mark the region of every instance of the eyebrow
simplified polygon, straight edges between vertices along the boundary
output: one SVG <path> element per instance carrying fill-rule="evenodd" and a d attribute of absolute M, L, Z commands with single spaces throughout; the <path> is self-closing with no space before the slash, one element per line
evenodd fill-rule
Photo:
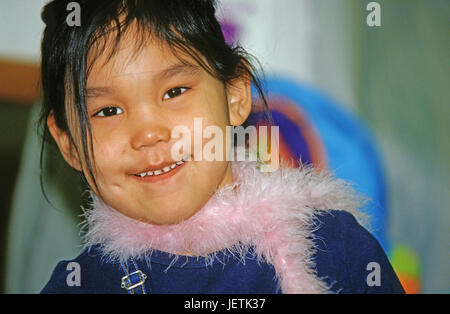
<path fill-rule="evenodd" d="M 170 78 L 179 74 L 199 75 L 200 71 L 200 67 L 192 64 L 186 63 L 177 63 L 163 70 L 158 74 L 156 75 L 157 79 L 164 80 L 166 80 Z"/>
<path fill-rule="evenodd" d="M 160 81 L 167 80 L 177 75 L 184 74 L 192 75 L 196 76 L 201 72 L 201 68 L 195 65 L 186 63 L 179 63 L 172 65 L 165 69 L 157 73 L 154 78 L 156 81 Z M 93 98 L 102 96 L 107 94 L 111 94 L 114 92 L 112 88 L 104 86 L 106 87 L 91 87 L 87 89 L 87 98 Z"/>
<path fill-rule="evenodd" d="M 99 97 L 106 94 L 110 94 L 114 92 L 113 91 L 111 88 L 107 87 L 93 87 L 87 89 L 87 98 L 90 98 Z"/>

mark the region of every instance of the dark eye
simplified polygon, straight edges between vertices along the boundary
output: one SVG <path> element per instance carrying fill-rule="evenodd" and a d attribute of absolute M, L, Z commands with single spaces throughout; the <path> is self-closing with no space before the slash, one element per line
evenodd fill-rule
<path fill-rule="evenodd" d="M 116 115 L 121 114 L 123 113 L 122 109 L 121 109 L 117 107 L 108 107 L 104 108 L 95 114 L 94 116 L 103 117 L 108 117 Z"/>
<path fill-rule="evenodd" d="M 176 87 L 171 89 L 166 92 L 163 98 L 165 100 L 177 97 L 182 94 L 188 90 L 188 88 L 182 87 Z"/>

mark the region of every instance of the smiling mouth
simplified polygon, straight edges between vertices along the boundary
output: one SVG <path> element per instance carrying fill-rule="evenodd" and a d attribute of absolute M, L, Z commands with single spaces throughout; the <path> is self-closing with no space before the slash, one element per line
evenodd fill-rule
<path fill-rule="evenodd" d="M 163 166 L 157 166 L 150 169 L 150 168 L 143 172 L 133 175 L 139 178 L 154 177 L 156 177 L 164 174 L 169 173 L 174 170 L 186 163 L 188 161 L 185 159 L 182 160 L 171 164 L 161 165 Z"/>

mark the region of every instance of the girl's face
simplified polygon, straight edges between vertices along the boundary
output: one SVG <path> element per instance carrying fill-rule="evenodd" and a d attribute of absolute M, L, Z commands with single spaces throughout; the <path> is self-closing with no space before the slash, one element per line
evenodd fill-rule
<path fill-rule="evenodd" d="M 67 134 L 57 128 L 52 115 L 48 118 L 48 126 L 63 155 L 72 167 L 84 172 L 93 190 L 100 193 L 106 203 L 129 217 L 153 224 L 175 224 L 187 219 L 203 207 L 217 189 L 232 182 L 231 164 L 223 157 L 222 161 L 194 161 L 194 118 L 202 118 L 202 127 L 219 126 L 225 136 L 227 125 L 241 125 L 249 115 L 251 107 L 250 81 L 243 78 L 235 80 L 232 87 L 228 87 L 208 73 L 191 58 L 186 56 L 183 63 L 171 53 L 167 44 L 153 41 L 138 54 L 134 53 L 135 37 L 128 35 L 123 38 L 118 51 L 108 63 L 102 56 L 96 60 L 88 79 L 87 109 L 90 116 L 93 138 L 93 153 L 95 160 L 95 178 L 100 191 L 96 191 L 86 170 L 86 162 L 71 150 Z M 165 168 L 178 161 L 172 158 L 172 146 L 180 139 L 172 137 L 172 129 L 178 126 L 187 126 L 191 135 L 191 154 L 186 156 L 193 159 L 162 175 L 140 178 L 138 174 Z M 76 121 L 71 120 L 69 124 L 77 146 L 81 148 L 81 141 L 77 140 Z M 203 146 L 209 141 L 204 139 Z"/>

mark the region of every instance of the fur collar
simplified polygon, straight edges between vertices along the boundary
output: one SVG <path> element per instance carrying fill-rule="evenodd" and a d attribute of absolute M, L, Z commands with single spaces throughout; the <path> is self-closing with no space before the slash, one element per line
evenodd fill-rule
<path fill-rule="evenodd" d="M 319 173 L 313 167 L 305 166 L 298 168 L 282 167 L 274 173 L 261 173 L 254 162 L 232 162 L 234 183 L 218 191 L 201 210 L 189 219 L 177 225 L 165 226 L 157 226 L 133 220 L 110 207 L 92 193 L 93 210 L 85 210 L 87 232 L 84 238 L 87 247 L 100 243 L 105 258 L 116 261 L 124 261 L 131 257 L 150 258 L 152 251 L 157 250 L 171 253 L 188 251 L 197 256 L 207 257 L 211 262 L 215 257 L 214 252 L 225 248 L 232 253 L 243 258 L 247 253 L 249 248 L 253 247 L 258 257 L 274 266 L 283 293 L 321 293 L 328 292 L 328 287 L 315 275 L 312 257 L 314 250 L 313 239 L 314 217 L 318 210 L 337 209 L 350 211 L 355 216 L 360 205 L 359 199 L 347 182 L 334 178 L 323 171 Z"/>

